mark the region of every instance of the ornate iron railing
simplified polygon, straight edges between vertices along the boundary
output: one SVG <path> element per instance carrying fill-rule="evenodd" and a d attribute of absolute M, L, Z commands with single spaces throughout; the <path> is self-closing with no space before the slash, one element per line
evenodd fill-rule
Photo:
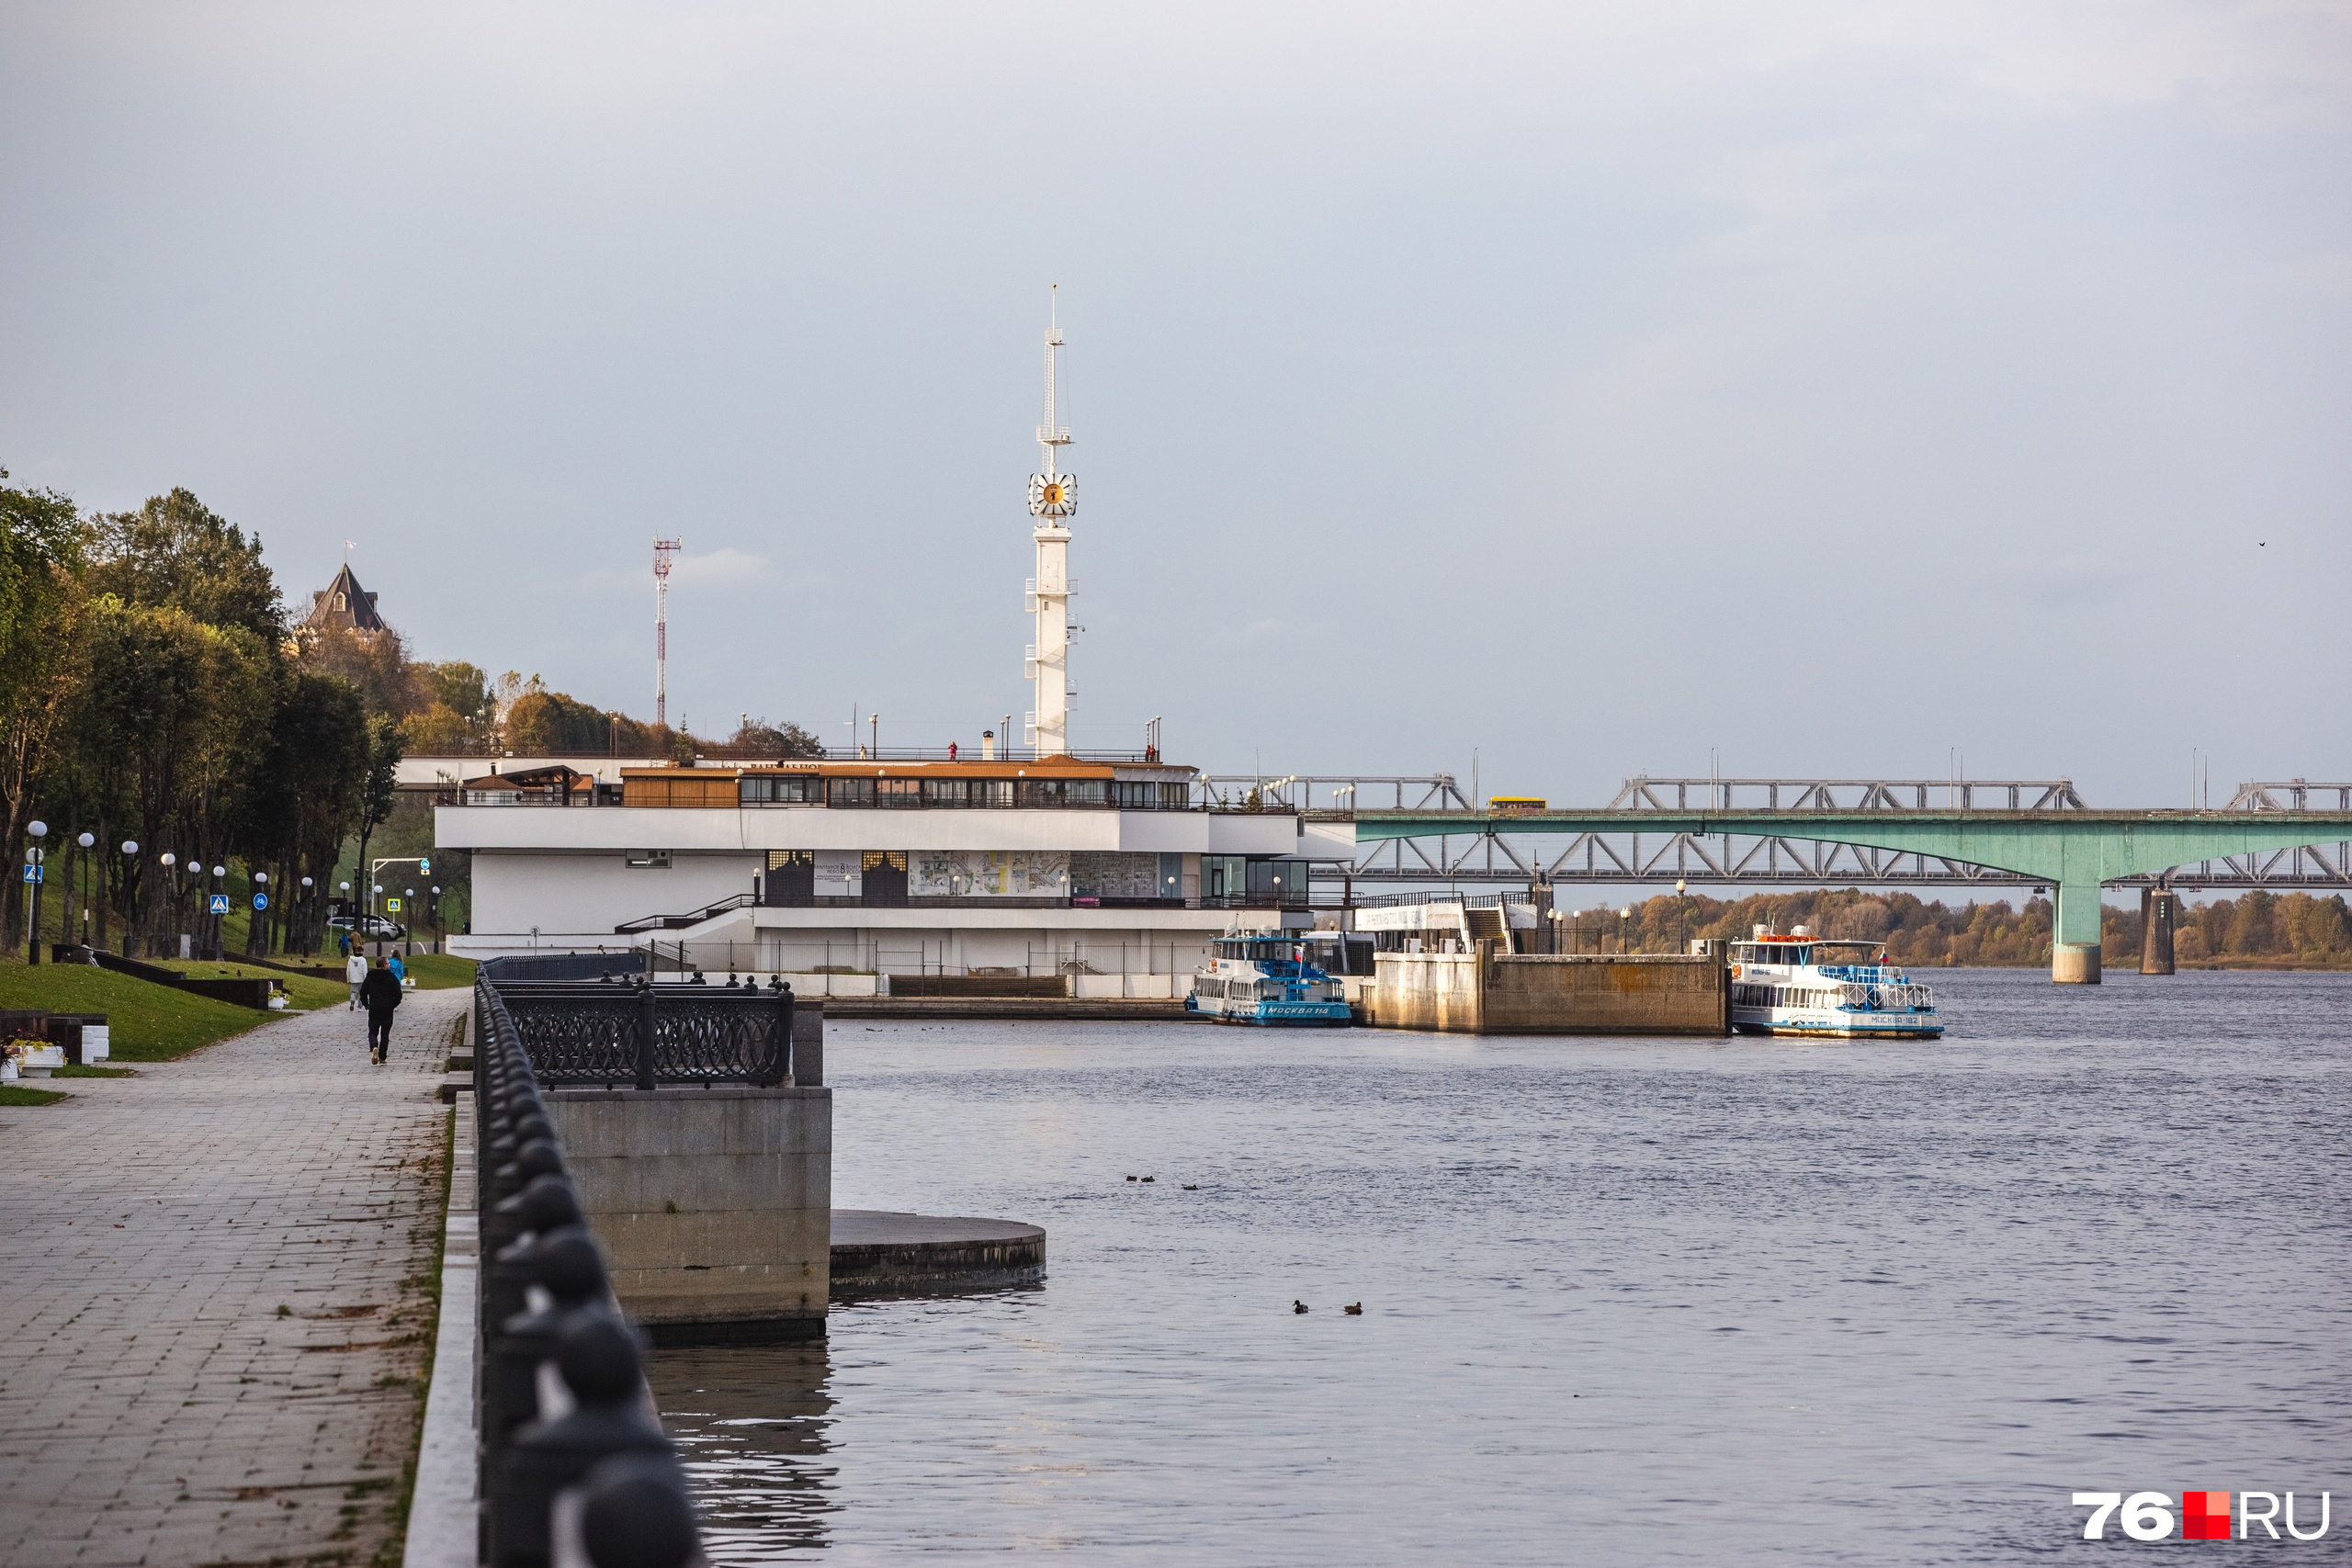
<path fill-rule="evenodd" d="M 507 982 L 488 987 L 494 1005 L 523 1046 L 537 1081 L 547 1085 L 589 1084 L 651 1089 L 667 1085 L 740 1083 L 765 1087 L 783 1083 L 791 1073 L 795 997 L 788 987 L 771 989 L 638 982 Z"/>

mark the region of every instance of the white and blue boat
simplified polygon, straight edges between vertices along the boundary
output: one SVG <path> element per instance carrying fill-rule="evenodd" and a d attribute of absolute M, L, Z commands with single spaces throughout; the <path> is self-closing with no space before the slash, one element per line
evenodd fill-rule
<path fill-rule="evenodd" d="M 1785 935 L 1757 928 L 1753 941 L 1730 943 L 1732 1021 L 1736 1032 L 1789 1037 L 1939 1039 L 1943 1030 L 1930 989 L 1885 962 L 1883 942 L 1814 938 L 1800 925 Z"/>
<path fill-rule="evenodd" d="M 1227 1023 L 1270 1025 L 1347 1025 L 1352 1020 L 1341 982 L 1306 959 L 1303 941 L 1278 933 L 1230 934 L 1211 943 L 1215 956 L 1209 965 L 1195 972 L 1185 1003 L 1187 1012 Z"/>

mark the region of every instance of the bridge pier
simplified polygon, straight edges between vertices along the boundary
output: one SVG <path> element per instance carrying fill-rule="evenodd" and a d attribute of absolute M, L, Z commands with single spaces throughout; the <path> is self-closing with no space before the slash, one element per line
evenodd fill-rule
<path fill-rule="evenodd" d="M 2179 899 L 2169 888 L 2149 888 L 2143 891 L 2143 950 L 2140 972 L 2144 975 L 2170 975 L 2175 973 L 2174 932 Z"/>
<path fill-rule="evenodd" d="M 2054 984 L 2098 985 L 2101 981 L 2100 926 L 2102 907 L 2099 882 L 2087 879 L 2078 881 L 2063 879 L 2058 883 L 2053 935 L 2052 978 Z"/>

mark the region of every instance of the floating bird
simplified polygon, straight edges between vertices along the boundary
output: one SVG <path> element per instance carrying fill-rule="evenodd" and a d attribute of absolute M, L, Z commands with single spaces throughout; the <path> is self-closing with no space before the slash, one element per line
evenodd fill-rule
<path fill-rule="evenodd" d="M 1310 1310 L 1303 1301 L 1295 1300 L 1292 1311 L 1296 1314 L 1306 1314 Z"/>
<path fill-rule="evenodd" d="M 1181 1190 L 1190 1191 L 1197 1191 L 1199 1189 L 1197 1184 L 1184 1184 Z"/>
<path fill-rule="evenodd" d="M 1139 1179 L 1136 1176 L 1130 1174 L 1125 1177 L 1125 1180 L 1129 1182 L 1136 1182 Z"/>
<path fill-rule="evenodd" d="M 1343 1309 L 1344 1314 L 1348 1315 L 1363 1315 L 1363 1306 L 1361 1303 L 1346 1305 Z"/>
<path fill-rule="evenodd" d="M 1141 1181 L 1145 1183 L 1152 1183 L 1156 1181 L 1156 1176 L 1148 1175 L 1141 1178 Z"/>

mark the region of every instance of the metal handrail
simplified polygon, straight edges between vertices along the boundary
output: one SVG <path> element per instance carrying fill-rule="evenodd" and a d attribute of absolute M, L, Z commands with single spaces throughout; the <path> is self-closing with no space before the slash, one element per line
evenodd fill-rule
<path fill-rule="evenodd" d="M 652 1089 L 662 1086 L 740 1083 L 763 1088 L 783 1084 L 791 1074 L 795 995 L 787 985 L 763 991 L 746 987 L 661 985 L 624 982 L 485 982 L 499 1023 L 521 1043 L 539 1082 Z"/>

